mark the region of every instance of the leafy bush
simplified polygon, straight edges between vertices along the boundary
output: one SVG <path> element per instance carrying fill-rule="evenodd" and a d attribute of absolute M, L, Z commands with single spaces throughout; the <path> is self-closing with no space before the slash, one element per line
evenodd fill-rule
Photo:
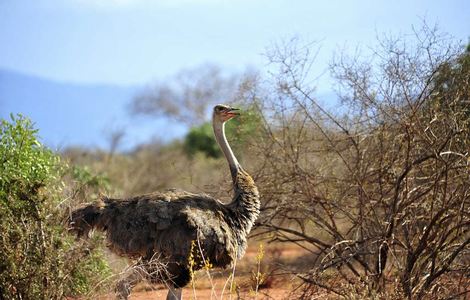
<path fill-rule="evenodd" d="M 37 132 L 33 127 L 31 121 L 21 116 L 11 116 L 11 122 L 2 119 L 0 129 L 0 233 L 0 295 L 7 299 L 58 299 L 68 295 L 88 292 L 97 279 L 106 274 L 108 269 L 93 244 L 74 246 L 70 237 L 66 236 L 66 229 L 63 224 L 64 213 L 62 190 L 64 184 L 61 179 L 67 170 L 66 165 L 50 150 L 41 145 L 36 136 Z"/>
<path fill-rule="evenodd" d="M 184 147 L 186 153 L 190 156 L 192 156 L 198 152 L 202 152 L 208 157 L 216 158 L 221 157 L 221 152 L 217 144 L 213 135 L 212 127 L 210 123 L 207 122 L 199 126 L 191 128 L 189 132 L 185 138 Z"/>

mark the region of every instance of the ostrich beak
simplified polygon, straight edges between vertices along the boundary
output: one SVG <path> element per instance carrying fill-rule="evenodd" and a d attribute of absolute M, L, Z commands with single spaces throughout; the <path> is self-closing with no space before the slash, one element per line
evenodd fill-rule
<path fill-rule="evenodd" d="M 226 112 L 225 111 L 226 115 L 230 117 L 230 118 L 240 115 L 239 110 L 238 108 L 229 108 Z"/>

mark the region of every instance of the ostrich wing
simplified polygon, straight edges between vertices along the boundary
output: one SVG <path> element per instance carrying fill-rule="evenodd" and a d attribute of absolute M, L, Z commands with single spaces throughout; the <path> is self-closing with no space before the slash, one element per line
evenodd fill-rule
<path fill-rule="evenodd" d="M 226 218 L 230 213 L 223 204 L 210 196 L 185 192 L 170 191 L 166 193 L 156 193 L 139 196 L 124 200 L 114 199 L 104 199 L 104 204 L 102 209 L 98 227 L 106 232 L 109 247 L 118 254 L 134 257 L 159 255 L 179 261 L 185 261 L 191 250 L 192 244 L 196 243 L 197 247 L 203 250 L 215 265 L 222 265 L 232 260 L 235 247 L 235 242 Z"/>

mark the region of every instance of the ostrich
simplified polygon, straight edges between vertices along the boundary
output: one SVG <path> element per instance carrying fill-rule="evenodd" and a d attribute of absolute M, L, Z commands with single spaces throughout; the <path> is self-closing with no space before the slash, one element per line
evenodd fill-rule
<path fill-rule="evenodd" d="M 225 268 L 244 255 L 247 244 L 247 237 L 259 213 L 260 202 L 258 190 L 251 176 L 240 166 L 227 141 L 224 128 L 226 122 L 239 114 L 236 109 L 226 105 L 216 105 L 213 110 L 212 121 L 215 138 L 228 162 L 231 174 L 234 194 L 231 203 L 225 204 L 205 194 L 195 194 L 182 191 L 170 190 L 164 193 L 153 193 L 122 200 L 118 199 L 103 198 L 99 202 L 74 210 L 69 218 L 70 230 L 79 236 L 88 236 L 89 232 L 95 228 L 105 232 L 109 248 L 117 254 L 137 259 L 136 268 L 132 268 L 133 272 L 117 283 L 116 292 L 119 299 L 127 299 L 133 287 L 142 279 L 146 279 L 153 283 L 162 282 L 168 284 L 169 290 L 166 299 L 182 299 L 182 288 L 190 282 L 192 272 L 202 268 L 207 260 L 215 267 Z M 156 272 L 152 262 L 155 257 L 165 265 L 165 272 Z M 194 255 L 194 249 L 200 254 Z"/>

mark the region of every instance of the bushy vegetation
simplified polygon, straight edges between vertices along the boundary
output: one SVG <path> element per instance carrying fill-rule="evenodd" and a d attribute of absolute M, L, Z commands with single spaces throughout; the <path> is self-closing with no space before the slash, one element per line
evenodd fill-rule
<path fill-rule="evenodd" d="M 215 140 L 211 124 L 207 122 L 199 126 L 191 128 L 189 132 L 186 136 L 184 143 L 184 150 L 188 155 L 192 156 L 198 152 L 204 153 L 207 157 L 218 158 L 222 156 L 222 154 Z"/>
<path fill-rule="evenodd" d="M 293 43 L 275 48 L 269 57 L 278 71 L 274 73 L 272 93 L 260 103 L 260 107 L 275 108 L 273 121 L 265 124 L 267 136 L 262 140 L 258 158 L 263 157 L 259 183 L 264 201 L 264 211 L 259 225 L 276 240 L 301 244 L 318 257 L 307 274 L 297 274 L 304 282 L 303 298 L 314 297 L 320 289 L 333 295 L 349 298 L 384 298 L 430 299 L 460 297 L 469 293 L 470 221 L 470 127 L 469 108 L 470 73 L 467 50 L 425 24 L 414 36 L 384 37 L 370 55 L 352 57 L 344 54 L 337 55 L 331 66 L 342 102 L 341 109 L 328 110 L 316 99 L 308 80 L 308 69 L 312 63 L 309 48 Z"/>
<path fill-rule="evenodd" d="M 0 180 L 0 294 L 2 299 L 61 299 L 66 295 L 86 294 L 108 273 L 108 269 L 94 243 L 83 245 L 75 245 L 72 238 L 67 235 L 64 219 L 66 215 L 63 176 L 68 173 L 68 168 L 60 159 L 58 155 L 41 145 L 36 136 L 37 131 L 29 120 L 21 116 L 12 116 L 10 122 L 2 119 L 0 129 L 0 157 L 1 161 Z M 73 174 L 78 186 L 90 185 Z"/>

